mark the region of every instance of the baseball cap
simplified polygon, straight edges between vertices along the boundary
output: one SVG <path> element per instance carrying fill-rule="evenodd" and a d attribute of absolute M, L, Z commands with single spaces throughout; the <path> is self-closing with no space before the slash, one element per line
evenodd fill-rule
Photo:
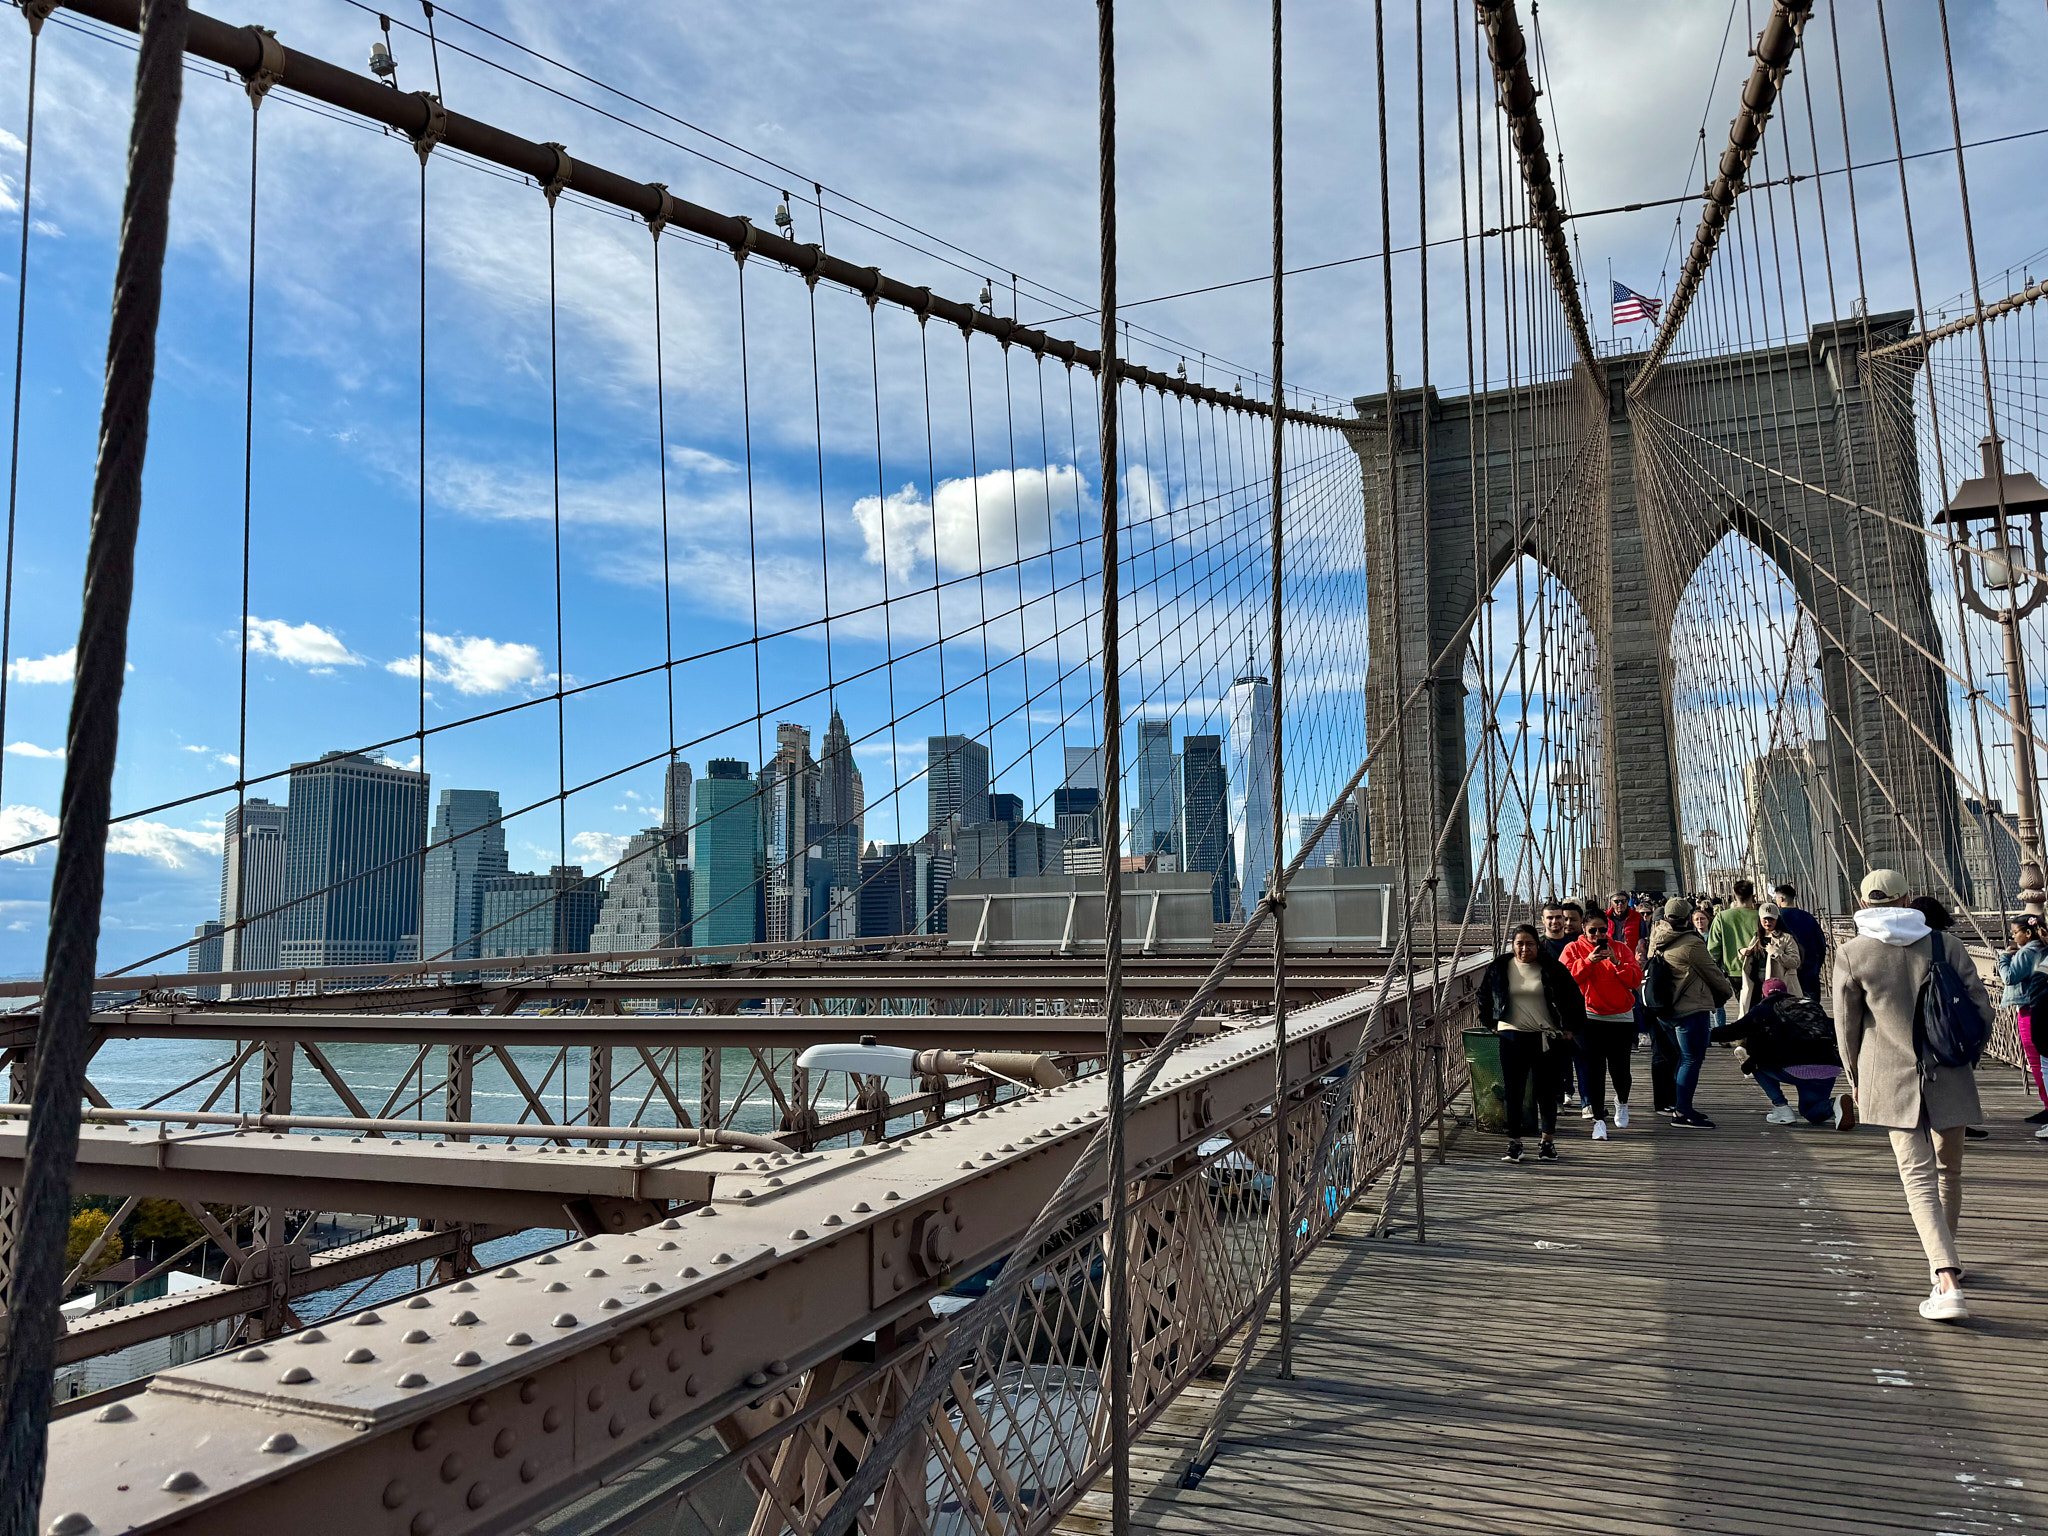
<path fill-rule="evenodd" d="M 1782 910 L 1778 905 L 1771 903 L 1764 903 L 1759 906 L 1759 918 L 1779 919 L 1782 915 Z"/>
<path fill-rule="evenodd" d="M 1878 868 L 1868 872 L 1860 883 L 1859 892 L 1862 900 L 1869 902 L 1883 902 L 1901 899 L 1906 893 L 1908 885 L 1905 875 L 1896 869 Z"/>
<path fill-rule="evenodd" d="M 1672 897 L 1664 903 L 1663 914 L 1666 921 L 1674 925 L 1683 925 L 1690 922 L 1693 908 L 1690 902 L 1681 897 Z"/>
<path fill-rule="evenodd" d="M 1761 989 L 1761 995 L 1767 998 L 1787 993 L 1789 989 L 1782 979 L 1772 978 L 1764 982 Z"/>

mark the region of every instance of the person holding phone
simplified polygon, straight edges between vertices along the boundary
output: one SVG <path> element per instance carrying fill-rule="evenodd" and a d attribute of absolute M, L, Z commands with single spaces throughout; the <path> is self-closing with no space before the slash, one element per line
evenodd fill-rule
<path fill-rule="evenodd" d="M 1581 936 L 1566 948 L 1560 959 L 1578 986 L 1585 1005 L 1585 1025 L 1577 1034 L 1574 1048 L 1581 1071 L 1582 1088 L 1594 1140 L 1608 1140 L 1609 1111 L 1606 1086 L 1611 1075 L 1615 1098 L 1612 1123 L 1618 1128 L 1627 1128 L 1632 1081 L 1630 1057 L 1636 1037 L 1636 990 L 1644 975 L 1631 946 L 1616 940 L 1607 912 L 1597 911 L 1587 917 Z"/>

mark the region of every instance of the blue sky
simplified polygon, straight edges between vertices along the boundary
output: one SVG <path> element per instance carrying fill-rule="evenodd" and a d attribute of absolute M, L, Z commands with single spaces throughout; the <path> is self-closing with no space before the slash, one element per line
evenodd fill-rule
<path fill-rule="evenodd" d="M 249 560 L 253 637 L 245 750 L 238 702 L 249 108 L 237 83 L 189 75 L 116 805 L 130 812 L 320 753 L 378 742 L 411 762 L 425 632 L 427 728 L 510 709 L 427 738 L 435 787 L 498 787 L 509 809 L 552 797 L 558 778 L 556 707 L 535 698 L 676 657 L 675 732 L 689 758 L 760 757 L 779 717 L 824 729 L 830 692 L 858 740 L 874 810 L 869 835 L 923 830 L 922 739 L 944 728 L 995 731 L 1004 786 L 1042 803 L 1057 779 L 1061 719 L 1084 742 L 1097 496 L 1090 380 L 933 328 L 866 305 L 750 263 L 743 395 L 738 273 L 729 253 L 673 236 L 662 243 L 665 444 L 657 434 L 651 245 L 644 228 L 566 196 L 555 212 L 555 354 L 549 352 L 548 208 L 537 190 L 438 154 L 427 170 L 426 611 L 420 612 L 419 165 L 406 143 L 278 100 L 262 110 Z M 835 252 L 969 300 L 984 279 L 1030 323 L 1086 307 L 1061 297 L 1094 292 L 1092 7 L 907 7 L 853 21 L 833 7 L 474 7 L 470 18 L 790 168 L 780 171 L 442 16 L 441 87 L 451 106 L 765 224 L 789 188 L 801 239 L 819 232 L 808 183 L 826 183 L 825 237 Z M 132 53 L 87 29 L 52 22 L 43 41 L 5 785 L 8 841 L 46 829 L 60 786 L 67 650 L 74 639 Z M 1256 275 L 1267 267 L 1264 13 L 1216 3 L 1128 18 L 1122 65 L 1123 284 L 1131 299 Z M 1258 435 L 1153 400 L 1126 428 L 1127 494 L 1141 518 L 1126 694 L 1212 730 L 1247 628 L 1264 624 L 1256 509 L 1208 493 L 1257 472 Z M 1701 116 L 1718 144 L 1745 61 L 1740 16 L 1716 81 L 1727 7 L 1595 5 L 1544 18 L 1550 105 L 1575 207 L 1682 193 Z M 1330 2 L 1290 9 L 1290 263 L 1348 258 L 1379 245 L 1366 10 Z M 1299 548 L 1300 719 L 1288 763 L 1304 797 L 1341 784 L 1362 746 L 1363 630 L 1323 621 L 1363 610 L 1360 564 L 1346 529 L 1357 481 L 1338 455 L 1318 461 L 1288 499 Z M 128 824 L 112 854 L 104 957 L 119 963 L 167 946 L 212 912 L 223 795 Z M 1356 264 L 1290 282 L 1290 376 L 1339 398 L 1381 387 L 1378 264 Z M 1266 354 L 1266 290 L 1257 284 L 1135 310 L 1138 357 L 1231 384 Z M 2036 7 L 1952 6 L 1967 69 L 1966 135 L 2036 127 L 2025 68 L 2048 26 Z M 574 785 L 667 751 L 670 690 L 659 672 L 572 697 L 563 708 L 561 776 Z M 520 817 L 509 830 L 515 868 L 579 857 L 592 868 L 659 812 L 656 765 Z M 1673 237 L 1672 210 L 1578 225 L 1584 272 L 1654 289 Z M 374 13 L 334 0 L 241 9 L 309 52 L 355 67 L 378 34 Z M 0 276 L 16 283 L 25 32 L 0 26 Z M 0 863 L 0 973 L 39 968 L 48 855 Z M 1448 14 L 1431 20 L 1430 232 L 1457 233 Z M 1433 376 L 1454 389 L 1465 351 L 1456 250 L 1431 259 Z M 1890 144 L 1867 27 L 1844 37 L 1858 155 Z M 1394 101 L 1396 244 L 1415 230 L 1413 97 Z M 2030 254 L 2024 209 L 1979 205 L 1978 244 L 1991 268 Z M 1945 141 L 1946 102 L 1922 79 L 1900 82 L 1908 150 Z M 1415 258 L 1396 261 L 1397 371 L 1420 370 Z M 1953 220 L 1926 217 L 1920 254 L 1933 294 L 1960 287 Z M 1902 253 L 1873 232 L 1866 279 L 1878 308 L 1908 300 Z M 1986 187 L 2038 177 L 2041 140 L 1972 157 Z M 405 89 L 431 85 L 434 62 L 408 10 L 393 41 Z M 562 625 L 557 655 L 550 368 L 559 380 Z M 1894 54 L 1928 57 L 1927 17 L 1895 18 Z M 1858 182 L 1874 232 L 1897 188 Z M 944 578 L 945 705 L 930 582 Z M 576 102 L 517 81 L 458 48 L 545 79 Z M 949 240 L 971 258 L 850 204 L 851 197 Z M 1917 161 L 1914 185 L 1939 198 L 1938 161 Z M 664 445 L 670 561 L 661 560 Z"/>

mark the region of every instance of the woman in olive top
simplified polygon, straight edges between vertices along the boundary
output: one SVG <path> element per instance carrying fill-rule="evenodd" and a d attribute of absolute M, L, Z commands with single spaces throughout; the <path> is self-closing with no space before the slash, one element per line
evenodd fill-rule
<path fill-rule="evenodd" d="M 1480 999 L 1483 1016 L 1495 1027 L 1499 1043 L 1509 1141 L 1504 1161 L 1519 1162 L 1523 1159 L 1524 1096 L 1533 1077 L 1540 1135 L 1539 1157 L 1545 1161 L 1558 1158 L 1554 1140 L 1558 1090 L 1571 1068 L 1570 1042 L 1583 1023 L 1583 998 L 1569 971 L 1544 948 L 1541 935 L 1532 925 L 1522 924 L 1513 931 L 1511 950 L 1497 957 L 1484 976 Z"/>

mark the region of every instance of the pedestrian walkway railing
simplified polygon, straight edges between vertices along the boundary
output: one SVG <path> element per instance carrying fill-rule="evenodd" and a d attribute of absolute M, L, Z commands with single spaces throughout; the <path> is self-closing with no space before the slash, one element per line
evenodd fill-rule
<path fill-rule="evenodd" d="M 721 1421 L 716 1438 L 673 1449 L 617 1485 L 542 1522 L 540 1532 L 623 1533 L 666 1511 L 678 1529 L 766 1535 L 817 1531 L 844 1487 L 962 1328 L 979 1338 L 857 1525 L 858 1530 L 1023 1536 L 1048 1529 L 1109 1467 L 1113 1442 L 1105 1368 L 1111 1352 L 1106 1285 L 1107 1213 L 1098 1199 L 1042 1246 L 1022 1293 L 994 1319 L 967 1309 L 997 1265 L 935 1301 L 931 1317 L 885 1329 Z M 1181 1150 L 1140 1170 L 1132 1185 L 1129 1228 L 1129 1435 L 1139 1432 L 1232 1343 L 1265 1316 L 1276 1291 L 1275 1169 L 1282 1136 L 1271 1096 L 1230 1120 L 1188 1130 Z M 1354 1070 L 1341 1061 L 1286 1104 L 1285 1133 L 1294 1228 L 1290 1272 L 1329 1235 L 1369 1190 L 1401 1180 L 1404 1158 L 1420 1164 L 1423 1127 L 1441 1122 L 1469 1079 L 1459 1037 L 1474 1009 L 1462 978 L 1435 1011 L 1419 987 L 1404 1027 L 1389 1012 Z"/>

